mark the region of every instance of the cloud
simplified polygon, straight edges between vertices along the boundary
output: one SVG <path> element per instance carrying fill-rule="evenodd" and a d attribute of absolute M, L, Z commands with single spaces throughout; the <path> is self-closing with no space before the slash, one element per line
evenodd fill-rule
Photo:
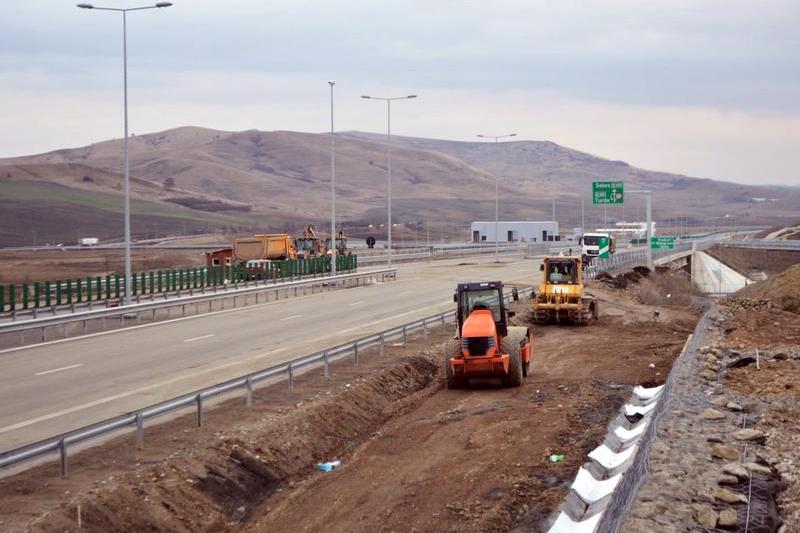
<path fill-rule="evenodd" d="M 176 0 L 172 8 L 133 13 L 129 18 L 129 58 L 133 131 L 142 132 L 189 124 L 226 129 L 258 128 L 321 131 L 327 129 L 327 79 L 336 78 L 340 129 L 383 130 L 386 120 L 376 103 L 359 101 L 360 93 L 396 94 L 421 93 L 420 101 L 399 104 L 393 120 L 399 133 L 467 139 L 480 129 L 515 129 L 528 138 L 550 139 L 573 147 L 650 168 L 742 181 L 798 182 L 792 165 L 800 115 L 800 34 L 796 30 L 800 4 L 793 0 L 706 0 L 584 1 L 500 0 L 492 2 L 393 0 L 338 3 L 306 0 L 190 0 Z M 59 0 L 10 3 L 0 21 L 0 95 L 4 104 L 4 129 L 0 133 L 0 154 L 13 155 L 87 143 L 120 134 L 121 23 L 117 14 L 82 10 Z M 127 6 L 134 2 L 105 0 L 106 5 Z"/>

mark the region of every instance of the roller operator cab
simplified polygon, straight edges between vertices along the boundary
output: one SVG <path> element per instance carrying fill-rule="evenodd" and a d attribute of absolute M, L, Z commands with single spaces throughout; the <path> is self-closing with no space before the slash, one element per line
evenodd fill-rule
<path fill-rule="evenodd" d="M 468 385 L 470 378 L 499 378 L 504 386 L 516 387 L 522 385 L 522 378 L 528 375 L 532 353 L 531 331 L 526 327 L 508 325 L 508 319 L 515 315 L 506 309 L 501 281 L 458 284 L 454 296 L 457 307 L 456 311 L 458 335 L 447 347 L 445 362 L 445 375 L 448 388 L 459 388 Z"/>

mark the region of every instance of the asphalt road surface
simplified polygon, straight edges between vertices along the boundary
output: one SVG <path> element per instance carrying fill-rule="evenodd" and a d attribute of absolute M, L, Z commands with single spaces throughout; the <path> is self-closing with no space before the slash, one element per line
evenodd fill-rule
<path fill-rule="evenodd" d="M 0 452 L 250 372 L 452 308 L 452 293 L 457 282 L 498 280 L 530 286 L 539 281 L 539 261 L 514 254 L 503 254 L 500 263 L 494 263 L 494 257 L 465 258 L 440 261 L 399 264 L 397 281 L 319 294 L 151 324 L 0 352 Z"/>

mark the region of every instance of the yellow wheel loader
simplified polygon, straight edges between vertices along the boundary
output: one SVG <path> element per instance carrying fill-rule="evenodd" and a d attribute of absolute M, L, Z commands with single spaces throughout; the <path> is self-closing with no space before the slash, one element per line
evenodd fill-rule
<path fill-rule="evenodd" d="M 532 296 L 531 304 L 534 322 L 538 324 L 569 322 L 584 325 L 588 325 L 592 319 L 598 319 L 598 299 L 584 290 L 583 273 L 584 266 L 582 258 L 569 256 L 553 256 L 544 258 L 540 269 L 544 275 L 543 280 L 538 289 Z"/>

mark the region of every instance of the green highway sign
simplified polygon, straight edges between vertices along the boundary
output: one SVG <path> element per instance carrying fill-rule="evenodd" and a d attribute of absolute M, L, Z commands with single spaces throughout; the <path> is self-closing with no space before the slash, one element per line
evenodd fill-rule
<path fill-rule="evenodd" d="M 651 249 L 674 249 L 674 236 L 661 236 L 657 237 L 653 236 L 655 237 L 651 237 Z"/>
<path fill-rule="evenodd" d="M 592 199 L 594 204 L 620 204 L 624 203 L 624 195 L 623 190 L 624 186 L 624 182 L 601 181 L 596 181 L 592 183 Z"/>

